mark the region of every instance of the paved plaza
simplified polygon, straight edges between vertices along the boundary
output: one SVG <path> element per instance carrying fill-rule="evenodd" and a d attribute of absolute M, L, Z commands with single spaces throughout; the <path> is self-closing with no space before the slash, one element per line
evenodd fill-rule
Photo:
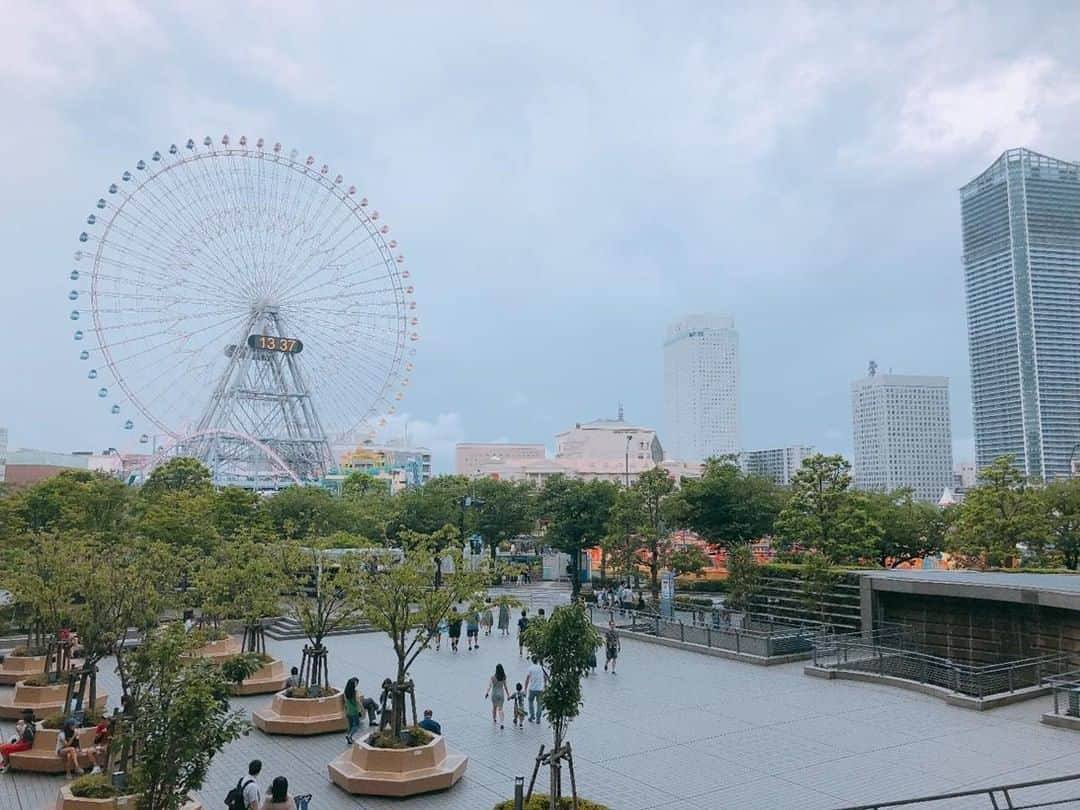
<path fill-rule="evenodd" d="M 934 698 L 883 686 L 806 677 L 800 663 L 766 668 L 627 639 L 615 677 L 602 671 L 584 682 L 584 711 L 569 729 L 581 791 L 617 810 L 656 808 L 826 808 L 866 801 L 899 798 L 1080 772 L 1080 739 L 1074 732 L 1046 727 L 1037 722 L 1048 697 L 982 713 L 948 706 Z M 514 775 L 528 775 L 540 744 L 551 742 L 547 726 L 493 728 L 484 690 L 496 663 L 504 663 L 511 681 L 524 681 L 525 663 L 518 656 L 516 638 L 482 637 L 480 652 L 448 652 L 425 652 L 413 668 L 420 708 L 432 707 L 450 745 L 471 757 L 464 779 L 451 791 L 402 801 L 350 797 L 328 782 L 326 765 L 346 747 L 341 734 L 310 738 L 269 737 L 256 730 L 218 755 L 201 795 L 208 810 L 215 810 L 254 756 L 264 761 L 262 787 L 279 774 L 287 775 L 293 793 L 314 793 L 311 809 L 404 807 L 417 810 L 487 810 L 499 799 L 511 797 Z M 335 684 L 357 674 L 362 689 L 371 693 L 393 668 L 389 641 L 379 633 L 330 639 L 330 669 Z M 0 776 L 0 809 L 32 810 L 50 807 L 62 778 L 10 772 Z M 271 652 L 291 663 L 298 660 L 302 642 L 271 643 Z M 102 672 L 111 700 L 120 693 L 110 665 Z M 236 705 L 249 710 L 270 701 L 264 696 L 235 700 Z M 553 592 L 532 589 L 533 606 L 559 598 Z M 951 808 L 990 806 L 985 798 L 941 805 Z M 0 724 L 6 737 L 13 726 Z"/>

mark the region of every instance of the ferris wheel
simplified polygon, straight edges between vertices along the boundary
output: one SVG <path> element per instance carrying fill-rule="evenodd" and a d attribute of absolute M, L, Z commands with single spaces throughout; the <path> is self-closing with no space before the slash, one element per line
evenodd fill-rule
<path fill-rule="evenodd" d="M 418 333 L 412 287 L 404 260 L 377 209 L 326 165 L 276 143 L 227 136 L 175 145 L 137 162 L 112 183 L 88 215 L 70 276 L 74 339 L 94 390 L 122 426 L 145 442 L 158 434 L 208 463 L 219 480 L 251 480 L 252 447 L 268 448 L 303 480 L 317 479 L 333 466 L 332 445 L 348 442 L 395 410 L 408 385 Z"/>

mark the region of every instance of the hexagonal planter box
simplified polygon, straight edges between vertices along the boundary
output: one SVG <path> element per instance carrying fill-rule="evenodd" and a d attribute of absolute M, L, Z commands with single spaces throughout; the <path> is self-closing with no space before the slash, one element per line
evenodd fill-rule
<path fill-rule="evenodd" d="M 70 787 L 65 784 L 58 792 L 54 810 L 134 810 L 137 797 L 133 795 L 102 799 L 93 799 L 76 797 L 71 794 Z M 190 801 L 183 806 L 183 810 L 203 810 L 202 805 L 196 801 Z"/>
<path fill-rule="evenodd" d="M 13 694 L 0 698 L 0 718 L 15 720 L 21 717 L 25 709 L 31 709 L 39 719 L 63 710 L 67 692 L 67 681 L 45 686 L 31 686 L 23 682 L 17 683 Z M 101 712 L 107 703 L 107 695 L 100 693 L 96 697 L 95 708 Z"/>
<path fill-rule="evenodd" d="M 32 748 L 24 751 L 14 752 L 9 755 L 9 760 L 13 770 L 52 774 L 62 774 L 65 770 L 64 762 L 56 753 L 56 744 L 59 730 L 41 728 L 39 723 Z M 80 748 L 85 752 L 93 745 L 94 727 L 78 729 Z M 80 756 L 80 767 L 89 767 L 89 757 L 85 753 Z"/>
<path fill-rule="evenodd" d="M 340 690 L 335 689 L 331 695 L 318 698 L 295 698 L 287 697 L 285 691 L 276 693 L 269 708 L 255 710 L 252 714 L 252 720 L 255 726 L 266 733 L 271 734 L 306 736 L 336 732 L 343 732 L 347 727 L 347 721 L 345 717 L 343 696 Z"/>
<path fill-rule="evenodd" d="M 465 755 L 447 751 L 442 735 L 434 735 L 434 739 L 426 745 L 401 749 L 376 748 L 361 739 L 328 765 L 329 776 L 332 782 L 351 794 L 403 797 L 450 788 L 462 778 L 468 761 Z"/>
<path fill-rule="evenodd" d="M 47 656 L 17 656 L 7 655 L 0 666 L 0 685 L 12 685 L 34 675 L 44 673 L 46 666 Z"/>
<path fill-rule="evenodd" d="M 212 641 L 181 656 L 186 659 L 201 658 L 220 660 L 238 655 L 243 652 L 241 643 L 235 636 L 227 636 L 223 639 Z"/>
<path fill-rule="evenodd" d="M 231 684 L 230 689 L 233 695 L 242 696 L 275 693 L 283 689 L 287 676 L 283 662 L 277 659 L 273 659 L 248 678 L 244 679 L 240 684 Z"/>

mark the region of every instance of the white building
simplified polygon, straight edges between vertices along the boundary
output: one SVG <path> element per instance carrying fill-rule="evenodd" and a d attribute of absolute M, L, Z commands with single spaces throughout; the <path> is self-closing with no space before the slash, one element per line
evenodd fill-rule
<path fill-rule="evenodd" d="M 982 470 L 1000 455 L 1011 455 L 1018 470 L 1044 480 L 1070 475 L 1074 451 L 1080 443 L 1080 215 L 1080 162 L 1067 162 L 1023 149 L 1012 149 L 1003 153 L 989 168 L 961 189 L 963 256 L 977 466 Z"/>
<path fill-rule="evenodd" d="M 959 492 L 963 492 L 976 486 L 977 482 L 977 472 L 975 462 L 956 462 L 953 468 L 953 489 Z"/>
<path fill-rule="evenodd" d="M 664 345 L 665 435 L 669 458 L 699 462 L 711 457 L 736 453 L 739 447 L 738 366 L 738 337 L 733 317 L 693 314 L 669 324 Z"/>
<path fill-rule="evenodd" d="M 455 448 L 455 473 L 459 475 L 474 476 L 480 468 L 486 465 L 543 459 L 547 456 L 545 445 L 537 443 L 479 443 L 467 442 L 457 444 Z"/>
<path fill-rule="evenodd" d="M 814 449 L 809 446 L 793 446 L 742 452 L 739 457 L 740 466 L 744 473 L 768 477 L 780 486 L 788 486 L 794 473 L 801 467 L 804 459 L 814 454 Z"/>
<path fill-rule="evenodd" d="M 600 419 L 585 423 L 577 423 L 574 428 L 555 435 L 555 458 L 565 460 L 570 459 L 624 462 L 628 456 L 630 460 L 649 460 L 654 465 L 663 460 L 664 452 L 655 430 L 625 422 L 620 409 L 619 419 Z"/>
<path fill-rule="evenodd" d="M 875 365 L 871 364 L 870 375 L 852 383 L 852 398 L 854 453 L 853 475 L 855 488 L 888 492 L 900 488 L 911 488 L 916 499 L 936 503 L 946 488 L 953 486 L 952 448 L 947 377 L 875 374 Z"/>

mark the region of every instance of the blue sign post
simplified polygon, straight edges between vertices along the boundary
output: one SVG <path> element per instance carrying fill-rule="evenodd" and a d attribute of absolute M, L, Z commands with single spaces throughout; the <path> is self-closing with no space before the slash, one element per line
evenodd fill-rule
<path fill-rule="evenodd" d="M 667 570 L 660 573 L 660 614 L 665 617 L 674 618 L 675 580 L 674 572 Z"/>

